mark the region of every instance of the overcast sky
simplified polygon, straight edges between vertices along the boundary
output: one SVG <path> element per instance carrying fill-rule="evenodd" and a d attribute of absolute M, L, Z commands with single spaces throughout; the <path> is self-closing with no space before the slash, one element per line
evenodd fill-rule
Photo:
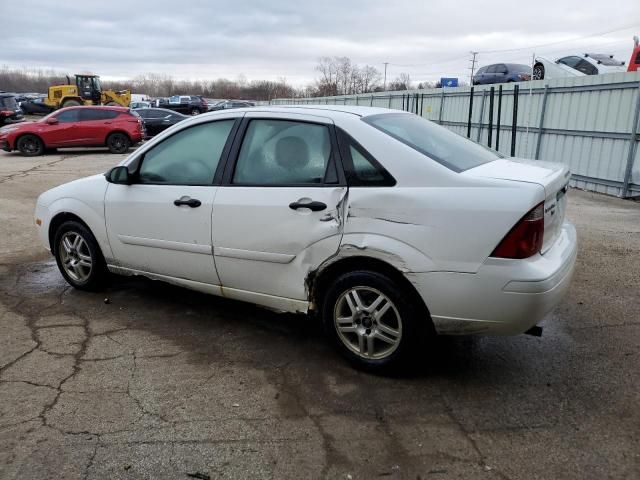
<path fill-rule="evenodd" d="M 0 66 L 52 68 L 64 73 L 92 71 L 108 78 L 130 78 L 145 72 L 167 73 L 177 78 L 211 79 L 223 77 L 234 79 L 243 74 L 248 80 L 286 78 L 289 83 L 300 87 L 316 78 L 314 67 L 320 56 L 348 56 L 356 63 L 373 65 L 382 72 L 387 61 L 389 80 L 405 71 L 414 81 L 435 80 L 443 76 L 469 79 L 469 50 L 479 51 L 479 65 L 499 61 L 529 63 L 533 53 L 554 58 L 576 52 L 612 53 L 628 63 L 632 46 L 632 36 L 640 33 L 640 0 L 539 0 L 533 1 L 455 0 L 324 0 L 313 2 L 301 0 L 234 0 L 132 1 L 0 0 L 0 16 L 3 26 L 0 47 Z"/>

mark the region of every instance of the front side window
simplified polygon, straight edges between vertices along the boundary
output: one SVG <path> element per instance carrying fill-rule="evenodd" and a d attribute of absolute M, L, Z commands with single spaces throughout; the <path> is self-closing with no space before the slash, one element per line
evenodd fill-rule
<path fill-rule="evenodd" d="M 252 120 L 249 124 L 239 155 L 233 178 L 233 184 L 273 185 L 322 184 L 330 162 L 331 152 L 330 129 L 324 125 L 283 120 L 264 120 Z"/>
<path fill-rule="evenodd" d="M 144 157 L 138 175 L 139 183 L 182 185 L 211 185 L 226 142 L 235 120 L 223 120 L 197 125 L 183 130 L 171 136 L 147 152 Z"/>
<path fill-rule="evenodd" d="M 58 113 L 55 118 L 57 118 L 60 124 L 61 123 L 69 123 L 78 121 L 79 115 L 79 109 L 74 109 L 66 111 Z"/>
<path fill-rule="evenodd" d="M 497 65 L 492 65 L 487 67 L 486 73 L 496 73 L 496 71 Z"/>
<path fill-rule="evenodd" d="M 459 172 L 490 162 L 503 157 L 495 151 L 491 150 L 418 116 L 411 114 L 394 114 L 382 114 L 365 117 L 362 120 L 393 138 L 399 141 L 450 169 Z"/>
<path fill-rule="evenodd" d="M 581 60 L 581 57 L 571 56 L 570 57 L 566 57 L 559 60 L 558 59 L 558 63 L 561 63 L 568 66 L 572 68 L 576 68 L 576 67 Z"/>
<path fill-rule="evenodd" d="M 576 69 L 581 72 L 587 75 L 597 75 L 598 73 L 598 68 L 593 65 L 587 61 L 585 60 L 580 60 L 580 61 L 577 65 Z"/>

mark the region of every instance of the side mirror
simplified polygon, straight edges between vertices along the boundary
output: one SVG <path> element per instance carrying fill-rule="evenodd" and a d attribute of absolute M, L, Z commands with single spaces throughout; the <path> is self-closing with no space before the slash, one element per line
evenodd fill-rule
<path fill-rule="evenodd" d="M 110 183 L 116 184 L 129 185 L 132 183 L 132 176 L 126 166 L 115 166 L 105 173 L 106 180 Z"/>
<path fill-rule="evenodd" d="M 56 125 L 60 122 L 59 121 L 57 118 L 53 117 L 47 119 L 46 123 L 50 125 Z"/>

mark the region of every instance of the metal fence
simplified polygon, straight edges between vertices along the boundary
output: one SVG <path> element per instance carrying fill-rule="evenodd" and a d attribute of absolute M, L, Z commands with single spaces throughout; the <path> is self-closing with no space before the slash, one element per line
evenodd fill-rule
<path fill-rule="evenodd" d="M 371 106 L 411 111 L 483 144 L 489 145 L 505 154 L 525 158 L 561 162 L 568 165 L 572 173 L 572 185 L 579 188 L 624 197 L 640 195 L 640 154 L 639 143 L 640 87 L 640 72 L 634 72 L 504 84 L 500 86 L 482 86 L 389 92 L 344 96 L 288 99 L 275 99 L 271 104 L 326 104 Z"/>

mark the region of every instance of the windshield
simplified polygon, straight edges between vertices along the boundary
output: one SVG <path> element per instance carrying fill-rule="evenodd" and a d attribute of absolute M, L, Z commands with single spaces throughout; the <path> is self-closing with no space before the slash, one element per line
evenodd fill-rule
<path fill-rule="evenodd" d="M 623 66 L 624 62 L 619 61 L 606 54 L 588 54 L 588 56 L 603 65 L 608 66 Z"/>
<path fill-rule="evenodd" d="M 465 138 L 443 127 L 437 125 L 432 122 L 412 114 L 398 113 L 400 114 L 382 114 L 365 117 L 362 120 L 392 137 L 452 170 L 460 172 L 504 157 L 497 152 Z"/>

